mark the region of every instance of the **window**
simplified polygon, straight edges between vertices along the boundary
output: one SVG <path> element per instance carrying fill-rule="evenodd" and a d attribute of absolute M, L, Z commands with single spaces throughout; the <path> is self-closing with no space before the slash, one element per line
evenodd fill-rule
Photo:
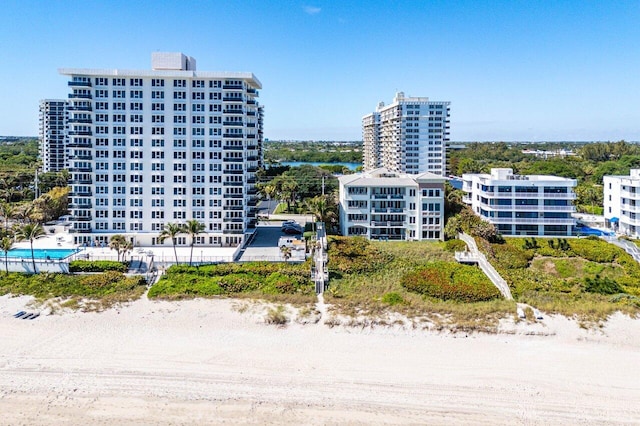
<path fill-rule="evenodd" d="M 186 104 L 174 104 L 173 109 L 176 112 L 186 112 Z"/>
<path fill-rule="evenodd" d="M 126 110 L 126 103 L 122 102 L 114 102 L 112 105 L 112 109 L 118 111 L 122 111 Z"/>
<path fill-rule="evenodd" d="M 177 124 L 186 124 L 186 117 L 184 116 L 174 116 L 174 123 Z"/>
<path fill-rule="evenodd" d="M 164 80 L 162 79 L 152 79 L 152 87 L 164 87 Z"/>
<path fill-rule="evenodd" d="M 164 91 L 156 90 L 155 90 L 151 92 L 152 98 L 153 99 L 164 99 Z"/>
<path fill-rule="evenodd" d="M 164 111 L 164 104 L 162 103 L 152 103 L 152 111 Z"/>
<path fill-rule="evenodd" d="M 173 82 L 173 86 L 182 88 L 186 87 L 186 80 L 174 80 Z"/>
<path fill-rule="evenodd" d="M 130 81 L 130 86 L 137 87 L 142 87 L 143 85 L 143 80 L 140 78 L 131 78 Z"/>
<path fill-rule="evenodd" d="M 143 103 L 139 102 L 134 102 L 130 103 L 130 110 L 135 111 L 142 111 L 143 109 Z"/>
<path fill-rule="evenodd" d="M 186 92 L 182 91 L 175 91 L 173 94 L 173 99 L 176 100 L 186 100 Z"/>
<path fill-rule="evenodd" d="M 126 84 L 126 79 L 122 78 L 113 78 L 112 83 L 113 86 L 125 86 Z"/>
<path fill-rule="evenodd" d="M 113 98 L 120 99 L 124 99 L 126 96 L 126 91 L 124 90 L 113 90 L 112 95 Z"/>

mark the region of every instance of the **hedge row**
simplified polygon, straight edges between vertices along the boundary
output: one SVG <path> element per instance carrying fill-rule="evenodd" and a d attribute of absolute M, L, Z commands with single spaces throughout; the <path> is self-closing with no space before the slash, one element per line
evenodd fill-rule
<path fill-rule="evenodd" d="M 92 261 L 88 260 L 75 260 L 70 262 L 69 267 L 70 272 L 84 273 L 93 272 L 104 272 L 109 271 L 126 272 L 129 267 L 129 262 L 122 262 L 102 260 L 96 260 Z"/>

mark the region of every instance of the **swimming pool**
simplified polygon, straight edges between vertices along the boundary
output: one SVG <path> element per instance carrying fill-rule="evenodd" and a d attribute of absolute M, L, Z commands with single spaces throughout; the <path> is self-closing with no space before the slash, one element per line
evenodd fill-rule
<path fill-rule="evenodd" d="M 75 249 L 33 249 L 35 259 L 49 259 L 54 260 L 63 259 L 68 257 L 77 252 Z M 31 250 L 28 248 L 24 249 L 13 249 L 9 251 L 7 257 L 12 258 L 18 258 L 31 259 Z M 5 252 L 0 250 L 0 260 L 5 258 Z"/>
<path fill-rule="evenodd" d="M 613 236 L 616 234 L 612 231 L 605 231 L 598 229 L 585 226 L 580 227 L 574 227 L 573 234 L 577 236 L 592 236 L 590 235 L 599 236 Z"/>

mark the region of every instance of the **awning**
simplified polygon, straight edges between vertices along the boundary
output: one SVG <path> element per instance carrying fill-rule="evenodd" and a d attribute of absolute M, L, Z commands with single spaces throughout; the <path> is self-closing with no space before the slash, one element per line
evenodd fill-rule
<path fill-rule="evenodd" d="M 611 223 L 615 223 L 619 222 L 619 218 L 615 217 L 611 217 L 613 218 L 609 219 L 610 224 Z"/>

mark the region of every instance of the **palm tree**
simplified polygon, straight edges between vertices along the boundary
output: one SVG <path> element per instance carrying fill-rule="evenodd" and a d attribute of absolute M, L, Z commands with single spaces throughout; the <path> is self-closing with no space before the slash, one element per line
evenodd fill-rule
<path fill-rule="evenodd" d="M 205 226 L 201 223 L 194 219 L 193 219 L 184 224 L 183 231 L 188 234 L 191 238 L 191 242 L 190 247 L 191 248 L 189 266 L 191 266 L 192 262 L 193 246 L 194 248 L 195 238 L 196 236 L 201 233 L 205 230 Z"/>
<path fill-rule="evenodd" d="M 132 251 L 134 246 L 132 241 L 125 241 L 121 248 L 122 256 L 122 261 L 125 262 L 126 262 L 126 256 L 128 252 Z"/>
<path fill-rule="evenodd" d="M 35 257 L 33 247 L 33 241 L 46 235 L 45 231 L 40 224 L 31 224 L 29 223 L 17 228 L 16 231 L 16 238 L 18 241 L 29 240 L 30 244 L 32 261 L 34 273 L 37 273 L 35 261 Z"/>
<path fill-rule="evenodd" d="M 277 189 L 275 185 L 269 183 L 261 186 L 260 189 L 263 195 L 267 197 L 268 201 L 272 201 L 271 200 L 277 193 Z M 269 217 L 269 213 L 270 209 L 268 207 L 267 212 L 267 220 Z"/>
<path fill-rule="evenodd" d="M 162 245 L 167 238 L 170 238 L 172 243 L 176 260 L 176 265 L 179 265 L 178 260 L 176 246 L 176 236 L 184 232 L 184 226 L 179 224 L 167 223 L 159 236 L 159 241 Z"/>
<path fill-rule="evenodd" d="M 315 219 L 328 225 L 336 220 L 337 216 L 335 199 L 330 195 L 320 195 L 306 200 L 306 210 L 314 215 Z"/>
<path fill-rule="evenodd" d="M 12 249 L 13 245 L 13 241 L 12 239 L 8 237 L 4 237 L 0 242 L 0 249 L 4 250 L 5 264 L 6 273 L 8 276 L 8 251 Z"/>
<path fill-rule="evenodd" d="M 291 249 L 292 248 L 283 245 L 283 246 L 280 247 L 280 251 L 283 258 L 284 258 L 285 262 L 288 261 L 292 254 Z"/>
<path fill-rule="evenodd" d="M 120 261 L 120 255 L 123 251 L 123 248 L 127 245 L 127 241 L 125 237 L 122 235 L 114 235 L 110 238 L 109 245 L 110 249 L 116 250 L 117 254 L 117 260 Z"/>
<path fill-rule="evenodd" d="M 9 230 L 8 229 L 8 224 L 9 220 L 13 218 L 15 216 L 16 210 L 15 212 L 15 207 L 11 204 L 7 202 L 4 202 L 0 204 L 0 214 L 3 218 L 5 223 L 5 231 Z"/>

